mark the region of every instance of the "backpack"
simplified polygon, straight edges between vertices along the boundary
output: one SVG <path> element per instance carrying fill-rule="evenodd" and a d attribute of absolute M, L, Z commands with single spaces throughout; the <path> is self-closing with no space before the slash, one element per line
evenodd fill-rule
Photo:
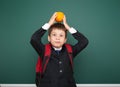
<path fill-rule="evenodd" d="M 36 68 L 36 77 L 35 82 L 37 86 L 39 85 L 40 81 L 40 80 L 42 77 L 45 71 L 50 58 L 51 52 L 51 45 L 49 43 L 45 45 L 45 50 L 43 59 L 39 56 L 37 61 Z M 67 50 L 69 57 L 71 65 L 72 69 L 73 68 L 73 64 L 72 55 L 72 48 L 70 44 L 65 44 L 65 46 Z"/>

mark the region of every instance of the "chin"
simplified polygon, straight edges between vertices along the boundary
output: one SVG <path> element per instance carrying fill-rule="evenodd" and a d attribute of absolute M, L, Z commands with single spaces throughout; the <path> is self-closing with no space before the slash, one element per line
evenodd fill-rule
<path fill-rule="evenodd" d="M 61 48 L 63 46 L 53 46 L 56 48 Z"/>

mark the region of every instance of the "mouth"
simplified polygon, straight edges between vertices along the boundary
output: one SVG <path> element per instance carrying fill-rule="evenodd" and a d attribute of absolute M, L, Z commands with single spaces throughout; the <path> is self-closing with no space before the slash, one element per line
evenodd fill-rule
<path fill-rule="evenodd" d="M 58 43 L 57 44 L 61 42 L 57 41 L 54 43 Z"/>

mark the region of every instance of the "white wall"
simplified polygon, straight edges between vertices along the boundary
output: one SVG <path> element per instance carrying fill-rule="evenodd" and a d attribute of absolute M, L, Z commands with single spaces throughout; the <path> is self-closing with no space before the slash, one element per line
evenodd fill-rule
<path fill-rule="evenodd" d="M 120 84 L 77 84 L 77 87 L 120 87 Z M 34 84 L 0 84 L 0 87 L 36 87 L 36 85 Z"/>

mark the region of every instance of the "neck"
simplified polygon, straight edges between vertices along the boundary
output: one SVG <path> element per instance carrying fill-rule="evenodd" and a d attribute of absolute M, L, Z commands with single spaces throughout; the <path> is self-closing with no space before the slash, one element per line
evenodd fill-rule
<path fill-rule="evenodd" d="M 54 47 L 53 46 L 54 50 L 61 50 L 62 48 L 63 47 L 58 48 Z"/>

